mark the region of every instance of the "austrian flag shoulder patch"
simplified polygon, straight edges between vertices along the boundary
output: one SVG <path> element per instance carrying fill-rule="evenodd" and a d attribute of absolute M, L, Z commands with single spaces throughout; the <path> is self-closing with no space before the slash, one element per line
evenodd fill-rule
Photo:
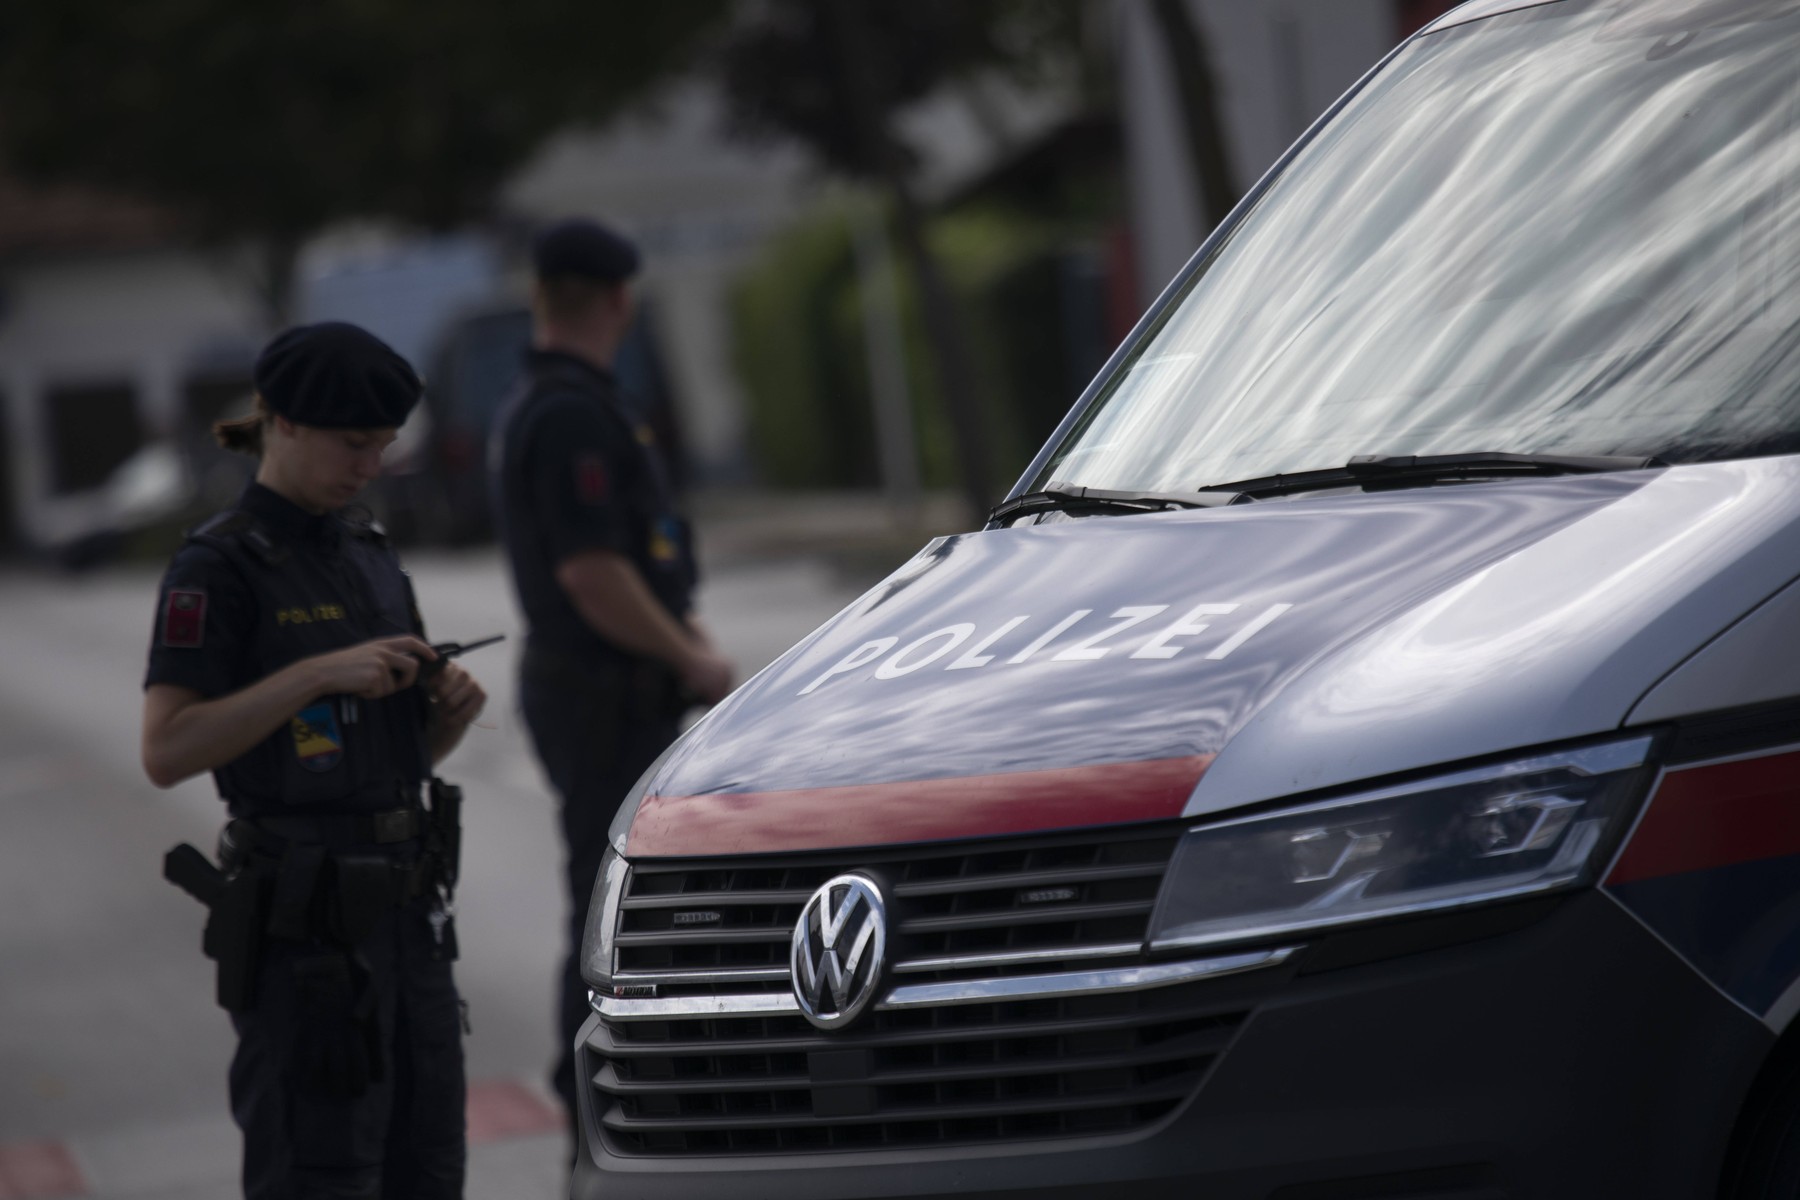
<path fill-rule="evenodd" d="M 200 648 L 203 643 L 207 597 L 204 589 L 171 589 L 166 596 L 162 620 L 161 642 L 163 646 L 171 648 Z"/>
<path fill-rule="evenodd" d="M 604 461 L 598 454 L 585 453 L 577 456 L 575 461 L 576 475 L 576 491 L 581 502 L 592 505 L 605 502 L 609 490 L 607 473 Z"/>

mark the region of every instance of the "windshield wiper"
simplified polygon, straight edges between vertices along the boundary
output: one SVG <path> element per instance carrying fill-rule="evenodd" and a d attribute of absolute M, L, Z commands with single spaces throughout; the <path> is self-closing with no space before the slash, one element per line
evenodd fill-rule
<path fill-rule="evenodd" d="M 1069 485 L 1053 484 L 1045 490 L 1022 494 L 995 507 L 988 515 L 989 524 L 1021 516 L 1054 511 L 1092 510 L 1096 512 L 1129 513 L 1145 513 L 1227 505 L 1245 499 L 1234 490 L 1209 489 L 1195 492 L 1177 493 L 1107 490 Z"/>
<path fill-rule="evenodd" d="M 1268 476 L 1214 485 L 1206 490 L 1236 493 L 1251 499 L 1358 485 L 1371 490 L 1480 479 L 1538 477 L 1609 472 L 1667 466 L 1667 462 L 1655 457 L 1609 456 L 1575 456 L 1489 452 L 1423 456 L 1366 455 L 1353 457 L 1345 467 Z"/>
<path fill-rule="evenodd" d="M 1217 484 L 1188 493 L 1108 490 L 1056 483 L 1044 490 L 1022 494 L 997 506 L 987 515 L 990 523 L 1043 512 L 1089 510 L 1096 512 L 1139 513 L 1231 505 L 1261 498 L 1343 487 L 1377 490 L 1468 480 L 1588 474 L 1668 466 L 1661 458 L 1622 456 L 1575 456 L 1489 452 L 1425 456 L 1366 455 L 1353 457 L 1345 467 L 1273 475 Z"/>

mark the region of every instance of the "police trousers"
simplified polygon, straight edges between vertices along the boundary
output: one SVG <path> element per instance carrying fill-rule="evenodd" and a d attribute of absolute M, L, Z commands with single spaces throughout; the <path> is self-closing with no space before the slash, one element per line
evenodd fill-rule
<path fill-rule="evenodd" d="M 590 1010 L 578 963 L 588 904 L 608 842 L 608 830 L 620 804 L 633 785 L 679 734 L 679 720 L 666 701 L 646 706 L 641 695 L 622 685 L 608 686 L 571 679 L 566 670 L 528 655 L 521 669 L 520 705 L 546 775 L 560 797 L 559 817 L 566 850 L 567 940 L 561 979 L 558 1015 L 559 1051 L 551 1074 L 551 1084 L 564 1103 L 573 1129 L 578 1114 L 574 1060 L 575 1039 Z"/>
<path fill-rule="evenodd" d="M 466 1166 L 462 1012 L 448 960 L 433 955 L 438 946 L 427 918 L 434 901 L 426 895 L 387 910 L 357 949 L 357 984 L 375 1007 L 380 1034 L 367 1088 L 352 1099 L 321 1082 L 321 1057 L 346 1052 L 346 1013 L 320 998 L 317 966 L 341 951 L 272 937 L 263 943 L 255 1006 L 231 1016 L 240 1041 L 229 1072 L 232 1112 L 244 1136 L 243 1189 L 248 1200 L 461 1200 Z"/>

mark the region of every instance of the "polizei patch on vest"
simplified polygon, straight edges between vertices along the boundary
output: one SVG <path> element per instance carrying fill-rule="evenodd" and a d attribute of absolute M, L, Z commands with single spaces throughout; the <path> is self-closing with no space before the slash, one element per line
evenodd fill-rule
<path fill-rule="evenodd" d="M 343 759 L 344 743 L 333 707 L 329 702 L 321 702 L 304 709 L 291 720 L 291 729 L 296 752 L 301 766 L 310 771 L 323 772 L 337 765 Z"/>
<path fill-rule="evenodd" d="M 200 648 L 203 643 L 205 614 L 207 601 L 206 592 L 200 589 L 171 589 L 167 595 L 163 614 L 161 640 L 163 646 L 171 648 Z"/>

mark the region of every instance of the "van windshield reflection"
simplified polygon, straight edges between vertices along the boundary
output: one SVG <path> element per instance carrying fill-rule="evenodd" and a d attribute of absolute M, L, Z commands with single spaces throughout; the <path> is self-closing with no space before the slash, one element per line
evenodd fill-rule
<path fill-rule="evenodd" d="M 1800 4 L 1712 2 L 1707 21 L 1682 22 L 1697 6 L 1653 0 L 1568 0 L 1429 34 L 1405 50 L 1296 159 L 1107 383 L 1033 484 L 1175 492 L 1346 462 L 1376 446 L 1391 456 L 1494 452 L 1648 458 L 1674 463 L 1800 451 Z"/>

